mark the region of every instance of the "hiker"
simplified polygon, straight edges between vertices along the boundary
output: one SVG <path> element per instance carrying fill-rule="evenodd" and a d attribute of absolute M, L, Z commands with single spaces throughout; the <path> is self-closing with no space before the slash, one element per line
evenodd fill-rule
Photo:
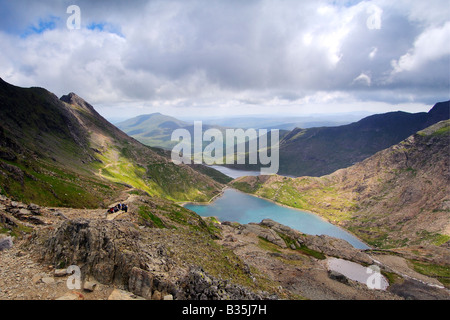
<path fill-rule="evenodd" d="M 118 207 L 116 205 L 113 210 L 114 210 L 114 213 L 119 211 Z"/>
<path fill-rule="evenodd" d="M 123 211 L 127 212 L 128 208 L 129 207 L 125 204 L 123 204 L 122 207 L 122 211 Z"/>
<path fill-rule="evenodd" d="M 121 210 L 122 210 L 122 205 L 120 202 L 118 205 L 118 209 Z"/>
<path fill-rule="evenodd" d="M 108 209 L 107 213 L 114 213 L 114 208 L 110 207 L 112 208 Z"/>

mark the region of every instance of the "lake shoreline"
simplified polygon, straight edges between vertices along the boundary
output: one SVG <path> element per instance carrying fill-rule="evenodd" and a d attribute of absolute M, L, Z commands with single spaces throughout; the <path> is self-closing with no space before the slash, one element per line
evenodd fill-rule
<path fill-rule="evenodd" d="M 293 207 L 280 203 L 270 199 L 265 198 L 261 196 L 244 192 L 230 186 L 225 186 L 220 193 L 216 195 L 207 202 L 182 202 L 176 203 L 184 207 L 188 204 L 201 206 L 205 206 L 209 205 L 219 198 L 224 195 L 225 190 L 230 189 L 243 194 L 246 195 L 252 196 L 256 198 L 270 202 L 274 204 L 285 208 L 294 210 L 298 211 L 302 213 L 307 213 L 313 215 L 321 220 L 330 224 L 338 228 L 342 231 L 347 233 L 358 241 L 363 244 L 368 248 L 359 250 L 372 250 L 373 248 L 368 244 L 364 241 L 348 230 L 340 226 L 333 223 L 324 217 L 314 212 Z"/>

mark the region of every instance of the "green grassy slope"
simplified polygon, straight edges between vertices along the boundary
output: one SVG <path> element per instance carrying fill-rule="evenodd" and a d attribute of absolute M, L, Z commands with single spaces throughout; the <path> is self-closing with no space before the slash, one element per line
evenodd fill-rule
<path fill-rule="evenodd" d="M 45 205 L 80 207 L 95 207 L 104 205 L 120 191 L 130 186 L 144 190 L 151 195 L 179 201 L 207 201 L 222 188 L 221 184 L 187 166 L 176 166 L 168 158 L 148 147 L 141 144 L 112 125 L 97 113 L 92 106 L 73 93 L 59 99 L 53 94 L 42 88 L 19 88 L 0 80 L 0 116 L 2 120 L 0 124 L 0 180 L 1 192 L 9 196 L 25 202 L 34 202 Z"/>

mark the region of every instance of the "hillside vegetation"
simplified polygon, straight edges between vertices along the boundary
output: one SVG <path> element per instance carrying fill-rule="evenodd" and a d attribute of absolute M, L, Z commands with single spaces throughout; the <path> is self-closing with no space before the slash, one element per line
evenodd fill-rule
<path fill-rule="evenodd" d="M 78 207 L 92 207 L 103 206 L 119 192 L 131 186 L 145 191 L 150 195 L 180 201 L 207 201 L 221 190 L 221 184 L 187 166 L 173 164 L 170 159 L 128 136 L 100 116 L 91 105 L 73 93 L 59 99 L 53 94 L 42 88 L 19 88 L 0 80 L 0 116 L 2 120 L 0 127 L 0 192 L 21 201 L 38 203 L 44 205 Z"/>
<path fill-rule="evenodd" d="M 243 191 L 276 201 L 286 205 L 318 213 L 332 222 L 343 226 L 373 246 L 387 248 L 423 244 L 443 245 L 450 240 L 450 161 L 449 157 L 450 139 L 449 131 L 450 121 L 443 121 L 416 133 L 400 143 L 377 153 L 373 156 L 352 166 L 322 177 L 306 177 L 292 178 L 277 176 L 243 177 L 232 182 L 232 186 Z"/>

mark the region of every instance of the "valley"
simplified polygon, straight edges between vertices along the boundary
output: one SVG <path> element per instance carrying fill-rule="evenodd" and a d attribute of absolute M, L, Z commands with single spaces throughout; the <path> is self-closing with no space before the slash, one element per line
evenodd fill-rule
<path fill-rule="evenodd" d="M 377 116 L 347 126 L 370 133 L 362 141 L 370 136 L 377 147 L 359 155 L 355 164 L 341 166 L 327 175 L 294 177 L 275 175 L 226 176 L 234 169 L 220 167 L 222 172 L 203 165 L 175 165 L 170 159 L 170 151 L 145 145 L 108 122 L 86 101 L 74 93 L 58 98 L 46 89 L 17 87 L 0 80 L 0 286 L 0 299 L 129 299 L 133 300 L 262 299 L 449 299 L 450 192 L 449 137 L 448 103 L 438 104 L 428 113 L 416 115 L 394 114 L 411 124 L 408 130 L 416 130 L 404 137 L 406 130 L 393 138 L 391 132 L 372 125 Z M 259 216 L 268 205 L 256 209 L 256 221 L 202 216 L 180 205 L 184 203 L 209 203 L 220 205 L 224 188 L 233 188 L 286 206 L 311 212 L 363 240 L 371 248 L 355 246 L 344 240 L 321 232 L 309 234 L 288 221 L 280 223 L 274 216 Z M 375 289 L 329 269 L 331 258 L 345 259 L 366 268 L 376 264 L 388 283 L 387 287 Z M 311 141 L 325 132 L 344 129 L 339 126 L 290 131 L 280 140 L 283 146 L 305 135 Z M 67 270 L 72 265 L 81 269 L 83 287 L 75 290 L 66 288 Z M 233 198 L 224 213 L 243 214 L 248 205 Z M 108 215 L 105 210 L 119 203 L 126 203 L 130 210 Z M 290 154 L 298 168 L 302 168 L 301 157 Z M 373 137 L 373 130 L 385 137 L 381 144 Z M 337 159 L 336 150 L 330 148 L 328 158 Z M 316 161 L 316 173 L 322 172 L 322 163 Z M 176 120 L 162 126 L 175 129 Z M 160 125 L 169 120 L 158 114 Z M 381 115 L 382 122 L 393 115 Z M 398 129 L 395 120 L 388 127 Z M 288 154 L 280 153 L 281 159 Z"/>

